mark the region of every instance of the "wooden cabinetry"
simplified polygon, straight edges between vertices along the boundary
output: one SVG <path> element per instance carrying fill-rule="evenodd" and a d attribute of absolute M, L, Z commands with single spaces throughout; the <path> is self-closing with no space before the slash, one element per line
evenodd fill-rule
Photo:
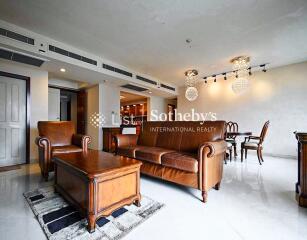
<path fill-rule="evenodd" d="M 115 145 L 114 136 L 121 133 L 121 131 L 120 127 L 104 127 L 103 130 L 103 151 L 108 152 L 114 152 L 115 150 Z"/>
<path fill-rule="evenodd" d="M 295 132 L 296 139 L 298 140 L 298 181 L 296 184 L 296 198 L 300 207 L 307 207 L 307 133 L 305 133 Z"/>

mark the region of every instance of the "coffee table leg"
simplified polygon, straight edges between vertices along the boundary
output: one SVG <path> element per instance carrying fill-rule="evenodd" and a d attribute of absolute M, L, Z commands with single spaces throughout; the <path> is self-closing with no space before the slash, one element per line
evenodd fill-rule
<path fill-rule="evenodd" d="M 141 200 L 141 196 L 139 195 L 138 199 L 135 200 L 134 205 L 138 206 L 136 207 L 141 207 L 141 202 L 140 204 Z"/>
<path fill-rule="evenodd" d="M 95 223 L 96 219 L 94 215 L 89 215 L 88 218 L 88 226 L 87 228 L 90 233 L 96 232 L 95 231 Z"/>

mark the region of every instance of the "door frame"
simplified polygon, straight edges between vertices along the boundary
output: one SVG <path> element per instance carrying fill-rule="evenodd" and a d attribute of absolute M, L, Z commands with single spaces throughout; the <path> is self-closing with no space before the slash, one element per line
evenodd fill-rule
<path fill-rule="evenodd" d="M 25 76 L 11 73 L 2 71 L 0 71 L 0 76 L 16 79 L 26 81 L 26 164 L 29 164 L 30 162 L 30 77 Z"/>

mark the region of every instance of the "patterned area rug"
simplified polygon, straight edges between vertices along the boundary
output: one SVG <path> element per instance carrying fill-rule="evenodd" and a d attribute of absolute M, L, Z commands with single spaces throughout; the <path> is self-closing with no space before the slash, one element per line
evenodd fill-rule
<path fill-rule="evenodd" d="M 157 211 L 163 207 L 164 205 L 145 196 L 142 196 L 141 207 L 137 207 L 134 205 L 126 206 L 113 212 L 111 216 L 99 218 L 96 222 L 96 231 L 91 234 L 86 230 L 87 220 L 81 217 L 74 207 L 70 206 L 59 194 L 54 193 L 54 187 L 48 187 L 35 190 L 30 192 L 24 193 L 26 199 L 38 220 L 48 239 L 57 240 L 71 239 L 78 240 L 83 240 L 87 239 L 94 240 L 108 240 L 119 239 L 150 217 Z"/>

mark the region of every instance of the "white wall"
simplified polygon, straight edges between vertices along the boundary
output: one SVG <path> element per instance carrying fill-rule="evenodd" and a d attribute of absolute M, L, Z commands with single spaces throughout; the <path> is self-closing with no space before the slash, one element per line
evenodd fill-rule
<path fill-rule="evenodd" d="M 190 112 L 192 107 L 198 112 L 216 112 L 218 119 L 229 121 L 236 121 L 239 125 L 239 130 L 246 131 L 252 131 L 254 135 L 259 135 L 263 124 L 266 120 L 270 120 L 271 124 L 264 145 L 264 153 L 279 156 L 287 156 L 296 157 L 296 142 L 293 133 L 295 130 L 307 131 L 307 116 L 306 112 L 307 100 L 307 62 L 277 68 L 269 69 L 267 73 L 257 72 L 253 74 L 250 81 L 251 85 L 248 91 L 242 95 L 237 95 L 232 92 L 231 86 L 232 80 L 225 81 L 221 79 L 216 83 L 202 84 L 198 87 L 199 93 L 199 97 L 194 102 L 190 102 L 185 99 L 184 93 L 185 89 L 181 88 L 178 98 L 178 112 L 184 113 Z"/>
<path fill-rule="evenodd" d="M 120 88 L 113 86 L 104 84 L 100 84 L 87 89 L 87 131 L 86 133 L 92 137 L 92 142 L 89 148 L 101 150 L 103 145 L 102 130 L 102 126 L 98 127 L 93 126 L 90 121 L 93 114 L 99 114 L 105 117 L 105 122 L 103 127 L 118 127 L 120 124 Z M 112 122 L 112 115 L 114 116 L 115 122 Z"/>
<path fill-rule="evenodd" d="M 165 98 L 156 96 L 152 96 L 147 99 L 147 120 L 150 121 L 157 121 L 156 117 L 154 115 L 158 116 L 159 115 L 162 113 L 166 113 L 166 103 Z"/>
<path fill-rule="evenodd" d="M 41 120 L 48 120 L 48 72 L 39 70 L 38 68 L 34 68 L 26 67 L 20 64 L 15 64 L 4 61 L 0 61 L 0 71 L 12 73 L 26 76 L 31 78 L 30 79 L 30 129 L 31 127 L 30 134 L 30 160 L 37 160 L 38 156 L 37 147 L 35 143 L 35 139 L 38 135 L 37 126 L 37 122 Z"/>
<path fill-rule="evenodd" d="M 107 127 L 115 127 L 120 125 L 120 88 L 115 86 L 104 84 L 99 84 L 100 109 L 101 115 L 102 113 L 105 118 L 105 122 L 104 126 Z M 114 120 L 112 123 L 112 115 Z"/>
<path fill-rule="evenodd" d="M 86 90 L 87 94 L 87 100 L 86 125 L 86 134 L 92 137 L 91 142 L 89 148 L 99 150 L 101 145 L 101 141 L 99 128 L 91 124 L 91 117 L 99 113 L 99 86 L 97 85 Z"/>
<path fill-rule="evenodd" d="M 48 83 L 51 86 L 65 88 L 71 89 L 75 89 L 75 90 L 79 89 L 79 84 L 78 82 L 68 81 L 63 79 L 53 78 L 49 78 Z"/>

